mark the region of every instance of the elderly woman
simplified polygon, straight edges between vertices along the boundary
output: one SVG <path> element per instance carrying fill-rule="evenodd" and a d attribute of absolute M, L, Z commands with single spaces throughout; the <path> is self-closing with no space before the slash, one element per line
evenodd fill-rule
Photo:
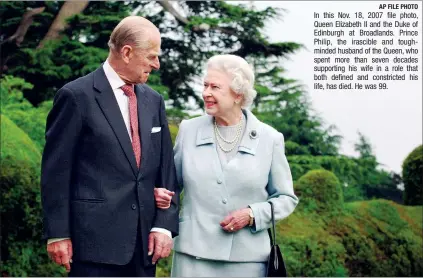
<path fill-rule="evenodd" d="M 183 121 L 180 126 L 174 150 L 174 156 L 178 179 L 184 190 L 183 209 L 179 220 L 180 234 L 175 240 L 172 276 L 190 277 L 211 276 L 227 277 L 234 276 L 265 276 L 270 248 L 270 238 L 267 230 L 271 225 L 271 208 L 269 202 L 274 203 L 275 219 L 280 220 L 291 214 L 299 201 L 293 192 L 293 184 L 289 166 L 284 153 L 284 138 L 282 134 L 260 121 L 246 108 L 251 105 L 256 95 L 253 70 L 243 58 L 232 55 L 217 55 L 208 60 L 204 82 L 203 97 L 207 115 Z M 166 189 L 155 189 L 157 207 L 166 208 L 171 197 Z"/>

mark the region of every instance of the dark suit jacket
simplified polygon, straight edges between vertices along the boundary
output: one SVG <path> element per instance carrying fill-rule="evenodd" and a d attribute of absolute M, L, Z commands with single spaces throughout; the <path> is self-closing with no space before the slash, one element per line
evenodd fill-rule
<path fill-rule="evenodd" d="M 113 91 L 101 66 L 96 71 L 67 84 L 57 92 L 52 109 L 47 119 L 46 134 L 46 142 L 42 162 L 42 194 L 44 238 L 54 238 L 71 237 L 75 259 L 120 265 L 127 264 L 131 259 L 134 252 L 138 225 L 140 225 L 145 267 L 151 263 L 151 256 L 147 257 L 149 232 L 152 227 L 164 228 L 171 231 L 174 237 L 178 232 L 178 213 L 179 195 L 177 189 L 172 144 L 165 113 L 164 98 L 146 85 L 135 86 L 138 103 L 138 112 L 141 143 L 141 166 L 138 170 L 129 135 Z M 156 209 L 154 197 L 154 187 L 164 187 L 177 193 L 173 198 L 171 208 L 166 210 Z M 162 127 L 160 132 L 152 133 L 152 127 Z"/>

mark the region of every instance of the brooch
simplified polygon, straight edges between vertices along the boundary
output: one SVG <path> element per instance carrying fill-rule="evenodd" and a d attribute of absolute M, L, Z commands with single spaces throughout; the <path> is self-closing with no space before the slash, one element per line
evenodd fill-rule
<path fill-rule="evenodd" d="M 258 135 L 256 131 L 254 130 L 252 130 L 249 134 L 250 138 L 252 139 L 256 139 Z"/>

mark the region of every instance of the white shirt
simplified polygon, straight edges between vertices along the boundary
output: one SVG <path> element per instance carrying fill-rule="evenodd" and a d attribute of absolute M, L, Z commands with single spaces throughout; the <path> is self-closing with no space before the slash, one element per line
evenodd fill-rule
<path fill-rule="evenodd" d="M 107 59 L 103 65 L 103 69 L 105 73 L 106 77 L 109 82 L 114 93 L 124 120 L 127 131 L 132 143 L 132 138 L 130 128 L 129 103 L 129 98 L 126 96 L 121 88 L 125 83 L 118 75 L 110 65 Z M 166 229 L 153 227 L 150 232 L 160 232 L 166 234 L 172 239 L 171 232 Z M 48 244 L 54 242 L 58 241 L 69 238 L 52 238 L 48 240 Z"/>
<path fill-rule="evenodd" d="M 103 67 L 105 74 L 114 93 L 124 120 L 127 131 L 132 142 L 131 132 L 130 127 L 129 104 L 129 97 L 127 97 L 121 88 L 125 83 L 118 75 L 110 65 L 107 59 L 103 65 Z"/>

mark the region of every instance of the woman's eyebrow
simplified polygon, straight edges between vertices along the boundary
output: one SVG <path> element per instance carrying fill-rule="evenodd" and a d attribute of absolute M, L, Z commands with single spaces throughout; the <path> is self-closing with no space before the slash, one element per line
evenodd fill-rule
<path fill-rule="evenodd" d="M 215 82 L 208 82 L 204 81 L 204 84 L 207 84 L 215 86 L 220 86 L 220 84 Z"/>

